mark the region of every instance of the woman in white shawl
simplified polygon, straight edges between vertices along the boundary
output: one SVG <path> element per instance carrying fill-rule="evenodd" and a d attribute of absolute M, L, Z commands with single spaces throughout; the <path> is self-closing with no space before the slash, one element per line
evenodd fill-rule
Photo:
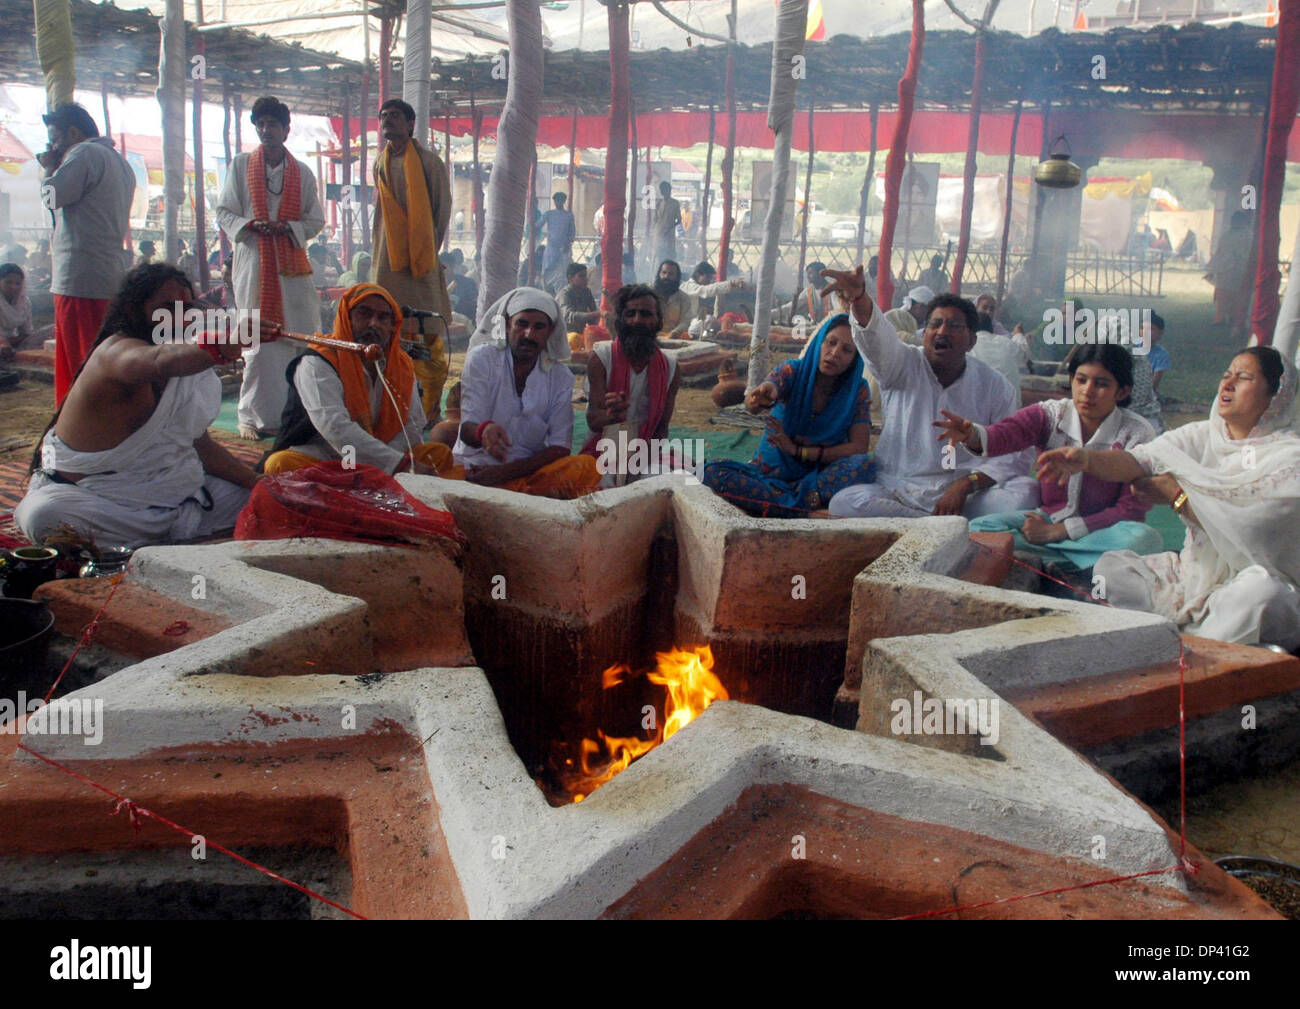
<path fill-rule="evenodd" d="M 1068 448 L 1045 452 L 1039 459 L 1039 477 L 1065 481 L 1071 473 L 1084 472 L 1105 480 L 1132 481 L 1149 501 L 1171 504 L 1188 528 L 1183 550 L 1142 557 L 1125 550 L 1104 554 L 1093 571 L 1104 579 L 1106 598 L 1117 606 L 1154 612 L 1171 619 L 1186 633 L 1231 642 L 1280 646 L 1288 651 L 1300 647 L 1300 444 L 1296 369 L 1271 347 L 1252 347 L 1237 353 L 1223 377 L 1209 419 L 1189 424 L 1127 451 Z"/>

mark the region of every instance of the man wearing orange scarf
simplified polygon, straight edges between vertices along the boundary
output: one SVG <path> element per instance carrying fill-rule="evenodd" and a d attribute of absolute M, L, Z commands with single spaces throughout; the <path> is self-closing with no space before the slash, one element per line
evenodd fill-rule
<path fill-rule="evenodd" d="M 414 140 L 415 109 L 399 99 L 389 99 L 380 109 L 380 129 L 387 144 L 374 163 L 375 195 L 373 277 L 400 305 L 436 313 L 449 325 L 451 318 L 451 306 L 438 254 L 451 216 L 451 193 L 447 172 L 438 156 Z M 416 374 L 421 383 L 424 410 L 432 421 L 440 419 L 441 397 L 448 370 L 444 322 L 436 318 L 426 320 L 424 341 L 431 351 L 431 361 L 415 361 Z M 416 332 L 415 320 L 406 320 L 406 332 Z"/>
<path fill-rule="evenodd" d="M 372 465 L 388 473 L 407 471 L 459 479 L 464 472 L 452 466 L 451 449 L 440 443 L 420 443 L 426 417 L 415 388 L 415 366 L 395 337 L 402 323 L 400 308 L 388 292 L 376 284 L 368 283 L 351 286 L 339 301 L 333 332 L 334 339 L 382 346 L 385 355 L 377 362 L 368 361 L 360 353 L 323 344 L 311 344 L 308 352 L 290 364 L 290 392 L 282 430 L 263 464 L 264 472 L 273 476 L 326 460 L 341 460 L 344 465 Z"/>
<path fill-rule="evenodd" d="M 259 310 L 262 323 L 278 323 L 291 332 L 314 332 L 320 327 L 320 304 L 305 251 L 306 243 L 322 229 L 325 219 L 317 197 L 316 180 L 308 167 L 284 150 L 291 116 L 286 105 L 266 95 L 254 103 L 251 118 L 262 144 L 254 153 L 237 155 L 229 169 L 217 211 L 219 223 L 234 245 L 232 275 L 236 307 L 242 311 Z M 301 351 L 300 345 L 287 341 L 266 342 L 245 351 L 243 380 L 237 410 L 240 436 L 250 440 L 278 432 L 288 392 L 284 369 Z"/>

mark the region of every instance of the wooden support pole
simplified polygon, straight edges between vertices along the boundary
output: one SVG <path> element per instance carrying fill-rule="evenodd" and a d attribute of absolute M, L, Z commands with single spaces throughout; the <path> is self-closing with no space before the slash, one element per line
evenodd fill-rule
<path fill-rule="evenodd" d="M 733 215 L 733 187 L 734 157 L 737 125 L 735 92 L 736 34 L 736 0 L 732 0 L 729 22 L 729 36 L 732 40 L 727 47 L 725 71 L 725 96 L 727 111 L 727 135 L 726 152 L 722 161 L 723 183 L 723 213 L 722 232 L 718 253 L 717 276 L 719 280 L 726 280 L 730 249 L 730 238 L 735 222 Z"/>
<path fill-rule="evenodd" d="M 629 124 L 631 149 L 630 162 L 630 200 L 627 206 L 627 234 L 626 251 L 635 257 L 634 236 L 637 206 L 640 201 L 640 194 L 638 190 L 638 160 L 637 129 L 634 100 L 629 95 Z"/>
<path fill-rule="evenodd" d="M 629 26 L 629 8 L 625 0 L 612 0 L 607 11 L 611 81 L 609 133 L 604 184 L 604 231 L 601 248 L 602 262 L 602 309 L 608 311 L 613 294 L 622 284 L 622 242 L 626 202 L 629 111 L 629 81 L 628 66 L 630 45 Z"/>
<path fill-rule="evenodd" d="M 450 187 L 454 190 L 455 174 L 451 151 L 451 120 L 450 111 L 446 110 L 444 116 L 444 150 L 443 154 Z M 447 227 L 442 246 L 445 251 L 450 248 L 450 240 L 453 227 Z"/>
<path fill-rule="evenodd" d="M 344 190 L 352 184 L 351 161 L 351 91 L 349 85 L 343 84 L 343 113 L 342 132 L 341 183 Z M 346 263 L 351 264 L 352 255 L 353 203 L 340 201 L 340 215 L 342 231 L 341 242 L 342 260 Z"/>
<path fill-rule="evenodd" d="M 986 51 L 985 32 L 982 26 L 975 34 L 974 72 L 972 84 L 967 147 L 964 166 L 962 199 L 957 250 L 951 276 L 951 291 L 960 295 L 966 257 L 969 245 L 971 221 L 973 212 L 979 126 L 981 113 Z"/>
<path fill-rule="evenodd" d="M 223 149 L 226 171 L 230 172 L 232 161 L 231 136 L 231 84 L 229 76 L 224 76 L 223 81 Z M 228 237 L 224 229 L 218 228 L 221 263 L 224 264 L 231 254 L 231 248 Z M 318 185 L 323 185 L 323 181 L 320 177 L 319 158 L 317 171 Z M 324 207 L 323 194 L 319 204 Z"/>
<path fill-rule="evenodd" d="M 866 218 L 867 218 L 870 195 L 874 184 L 874 174 L 877 150 L 878 105 L 874 101 L 870 106 L 870 150 L 868 162 L 860 195 L 857 236 L 857 251 L 854 263 L 864 263 Z"/>
<path fill-rule="evenodd" d="M 198 273 L 198 291 L 206 291 L 210 286 L 210 275 L 207 257 L 206 210 L 206 193 L 203 148 L 202 125 L 203 76 L 192 76 L 192 107 L 194 172 L 193 177 L 195 254 Z M 196 33 L 196 55 L 203 56 L 206 50 L 203 33 Z M 202 17 L 200 5 L 200 22 Z"/>
<path fill-rule="evenodd" d="M 576 170 L 576 148 L 578 132 L 578 108 L 575 104 L 572 114 L 571 140 L 569 154 L 567 204 L 569 212 L 574 212 L 574 205 Z"/>
<path fill-rule="evenodd" d="M 700 204 L 700 237 L 701 261 L 707 261 L 709 257 L 708 250 L 708 231 L 711 208 L 711 180 L 716 124 L 716 109 L 710 104 L 709 133 L 706 160 L 706 165 Z"/>
<path fill-rule="evenodd" d="M 996 288 L 996 300 L 997 308 L 1001 307 L 1005 289 L 1006 265 L 1013 208 L 1014 194 L 1014 173 L 1018 130 L 1022 109 L 1023 99 L 1017 99 L 1010 138 L 1010 147 L 1006 177 L 1006 196 Z"/>
<path fill-rule="evenodd" d="M 907 142 L 921 61 L 925 30 L 923 0 L 912 0 L 912 32 L 906 69 L 898 84 L 899 110 L 886 168 L 886 192 L 882 228 L 876 302 L 885 311 L 893 305 L 894 281 L 891 262 L 893 241 L 897 220 L 900 188 L 907 157 Z"/>
<path fill-rule="evenodd" d="M 358 132 L 360 144 L 359 177 L 357 181 L 358 198 L 356 202 L 360 213 L 361 244 L 365 251 L 371 251 L 371 236 L 369 224 L 369 197 L 365 196 L 368 179 L 368 129 L 369 67 L 363 72 L 360 88 L 360 116 Z M 344 263 L 350 268 L 351 256 Z"/>
<path fill-rule="evenodd" d="M 814 107 L 810 101 L 808 116 L 808 158 L 805 179 L 804 210 L 802 221 L 798 270 L 795 282 L 795 293 L 802 289 L 805 282 L 804 278 L 806 267 L 808 231 L 812 205 L 811 194 L 811 187 L 815 153 L 814 126 Z"/>

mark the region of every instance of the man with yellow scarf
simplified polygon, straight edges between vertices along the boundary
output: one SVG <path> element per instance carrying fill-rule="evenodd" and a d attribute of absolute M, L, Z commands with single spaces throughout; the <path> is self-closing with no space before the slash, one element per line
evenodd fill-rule
<path fill-rule="evenodd" d="M 382 104 L 379 115 L 381 134 L 387 143 L 374 164 L 375 193 L 373 278 L 402 306 L 433 312 L 450 322 L 452 309 L 437 252 L 441 245 L 451 216 L 451 192 L 447 171 L 438 156 L 414 140 L 415 110 L 401 99 L 390 99 Z M 415 372 L 421 383 L 424 411 L 431 420 L 438 421 L 448 362 L 442 322 L 430 320 L 425 338 L 432 360 L 414 362 Z M 414 331 L 413 320 L 407 320 L 407 332 Z"/>
<path fill-rule="evenodd" d="M 377 284 L 365 283 L 350 287 L 339 301 L 332 336 L 338 340 L 379 345 L 385 352 L 377 363 L 357 352 L 317 343 L 289 365 L 289 397 L 280 434 L 261 466 L 266 475 L 279 475 L 325 460 L 342 460 L 345 465 L 372 465 L 388 473 L 406 471 L 462 479 L 464 470 L 453 466 L 451 449 L 440 443 L 420 443 L 427 416 L 415 391 L 415 365 L 394 337 L 403 322 L 401 310 L 390 294 Z"/>

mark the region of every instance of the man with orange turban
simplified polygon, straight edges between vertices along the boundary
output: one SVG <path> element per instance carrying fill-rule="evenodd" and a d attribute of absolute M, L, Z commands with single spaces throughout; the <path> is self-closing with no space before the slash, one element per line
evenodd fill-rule
<path fill-rule="evenodd" d="M 339 302 L 332 336 L 337 340 L 380 345 L 385 354 L 375 363 L 358 352 L 313 342 L 308 352 L 291 363 L 289 397 L 280 434 L 263 464 L 264 473 L 277 475 L 325 460 L 341 460 L 344 465 L 372 465 L 388 473 L 407 471 L 460 479 L 464 472 L 453 466 L 450 448 L 440 443 L 420 443 L 427 417 L 417 394 L 414 364 L 395 337 L 402 323 L 402 311 L 389 293 L 377 284 L 365 283 L 348 288 Z"/>

